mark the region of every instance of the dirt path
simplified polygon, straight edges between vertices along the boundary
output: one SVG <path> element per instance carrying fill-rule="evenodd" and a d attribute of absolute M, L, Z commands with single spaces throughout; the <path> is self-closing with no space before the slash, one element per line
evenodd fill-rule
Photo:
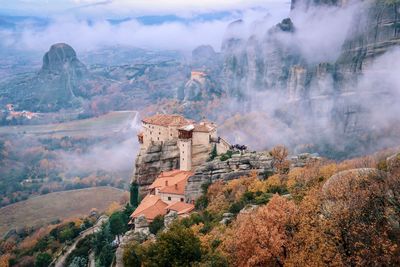
<path fill-rule="evenodd" d="M 65 261 L 70 253 L 75 249 L 78 242 L 87 236 L 93 234 L 101 230 L 101 225 L 107 221 L 108 221 L 108 217 L 100 217 L 100 218 L 94 226 L 85 230 L 86 231 L 81 232 L 79 236 L 74 242 L 71 246 L 69 246 L 66 252 L 58 258 L 55 261 L 53 266 L 58 267 L 64 267 L 65 265 L 64 266 Z"/>

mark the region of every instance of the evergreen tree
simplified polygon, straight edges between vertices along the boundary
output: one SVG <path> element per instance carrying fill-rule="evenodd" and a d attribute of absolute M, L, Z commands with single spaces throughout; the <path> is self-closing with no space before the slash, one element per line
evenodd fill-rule
<path fill-rule="evenodd" d="M 139 204 L 139 186 L 136 181 L 134 181 L 131 183 L 130 190 L 130 203 L 132 207 L 136 208 Z"/>
<path fill-rule="evenodd" d="M 210 154 L 210 156 L 208 160 L 208 161 L 212 161 L 213 160 L 218 156 L 217 152 L 217 148 L 216 145 L 214 145 L 212 150 Z"/>
<path fill-rule="evenodd" d="M 39 253 L 36 258 L 35 263 L 35 267 L 45 267 L 49 266 L 52 260 L 51 256 L 47 253 Z"/>
<path fill-rule="evenodd" d="M 124 217 L 126 215 L 122 212 L 119 211 L 114 213 L 110 216 L 110 232 L 115 236 L 117 236 L 119 242 L 119 235 L 120 235 L 126 232 L 127 226 L 125 222 L 126 221 Z"/>

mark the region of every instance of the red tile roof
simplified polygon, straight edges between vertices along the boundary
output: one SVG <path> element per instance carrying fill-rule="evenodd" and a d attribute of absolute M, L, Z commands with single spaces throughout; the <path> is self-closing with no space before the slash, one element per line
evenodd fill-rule
<path fill-rule="evenodd" d="M 184 194 L 184 188 L 189 177 L 193 175 L 193 172 L 189 171 L 174 170 L 166 172 L 162 172 L 156 179 L 149 187 L 149 189 L 151 189 L 160 188 L 160 192 L 163 192 L 164 188 L 168 188 L 173 187 L 173 189 L 165 189 L 167 190 L 165 193 L 172 191 L 176 192 L 175 187 L 175 185 L 177 185 L 179 194 Z M 183 192 L 182 190 L 183 187 Z"/>
<path fill-rule="evenodd" d="M 142 215 L 144 215 L 148 221 L 153 221 L 156 216 L 160 215 L 164 215 L 166 214 L 166 210 L 165 209 L 168 205 L 168 204 L 162 201 L 158 195 L 147 195 L 141 202 L 139 206 L 136 209 L 131 215 L 131 218 L 136 218 Z"/>
<path fill-rule="evenodd" d="M 194 211 L 195 206 L 192 204 L 187 203 L 183 202 L 176 202 L 169 205 L 164 209 L 168 210 L 172 210 L 177 212 L 178 214 L 179 215 L 191 212 L 193 209 Z"/>
<path fill-rule="evenodd" d="M 164 187 L 160 189 L 159 193 L 163 193 L 180 195 L 184 195 L 185 188 L 188 180 L 189 176 L 186 176 L 184 179 L 178 182 L 168 186 L 164 186 Z"/>
<path fill-rule="evenodd" d="M 168 126 L 178 126 L 178 127 L 187 125 L 193 123 L 193 121 L 185 118 L 183 116 L 175 114 L 172 115 L 168 114 L 157 114 L 150 117 L 145 118 L 141 121 L 148 124 L 158 125 L 167 127 Z"/>

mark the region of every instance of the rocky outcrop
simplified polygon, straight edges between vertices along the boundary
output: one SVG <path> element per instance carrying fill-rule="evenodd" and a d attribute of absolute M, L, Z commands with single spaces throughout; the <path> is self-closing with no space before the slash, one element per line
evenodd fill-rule
<path fill-rule="evenodd" d="M 213 98 L 221 96 L 221 88 L 219 84 L 211 77 L 210 72 L 203 72 L 192 71 L 191 76 L 179 93 L 180 94 L 179 99 L 185 101 L 205 101 L 213 99 Z"/>
<path fill-rule="evenodd" d="M 232 222 L 233 219 L 234 221 L 235 215 L 232 213 L 224 213 L 222 216 L 222 218 L 220 222 L 220 224 L 227 225 Z"/>
<path fill-rule="evenodd" d="M 147 238 L 150 235 L 149 224 L 147 220 L 144 215 L 140 215 L 142 216 L 137 217 L 134 222 L 134 233 L 140 234 L 139 235 Z"/>
<path fill-rule="evenodd" d="M 202 194 L 201 189 L 201 185 L 207 183 L 211 183 L 217 180 L 222 180 L 227 181 L 248 175 L 252 172 L 256 172 L 260 178 L 264 178 L 272 172 L 273 172 L 272 163 L 272 158 L 268 152 L 253 152 L 255 153 L 235 154 L 229 159 L 225 161 L 222 161 L 218 158 L 210 162 L 208 162 L 202 165 L 195 170 L 195 174 L 189 178 L 185 191 L 185 195 L 188 201 L 195 200 Z"/>
<path fill-rule="evenodd" d="M 366 73 L 376 75 L 378 71 L 371 69 L 376 59 L 400 44 L 400 28 L 399 3 L 378 0 L 366 1 L 361 5 L 355 5 L 350 13 L 353 21 L 342 48 L 337 57 L 318 60 L 303 53 L 303 49 L 297 40 L 301 37 L 296 26 L 296 12 L 302 12 L 312 6 L 336 6 L 343 9 L 354 3 L 363 1 L 324 0 L 293 0 L 293 20 L 286 19 L 270 29 L 264 29 L 265 34 L 254 34 L 248 38 L 232 33 L 234 29 L 239 29 L 244 22 L 238 21 L 229 26 L 222 48 L 224 60 L 223 77 L 223 89 L 229 96 L 241 99 L 249 99 L 247 105 L 240 105 L 249 109 L 258 110 L 258 106 L 269 105 L 271 101 L 258 97 L 260 92 L 267 97 L 273 92 L 285 100 L 270 114 L 293 130 L 291 139 L 299 138 L 295 142 L 315 145 L 320 153 L 327 155 L 326 151 L 336 151 L 334 157 L 346 154 L 368 153 L 374 145 L 379 147 L 379 143 L 372 144 L 370 139 L 366 142 L 366 136 L 379 135 L 382 131 L 379 121 L 370 122 L 376 110 L 383 110 L 395 106 L 396 87 L 382 77 L 371 81 L 371 76 L 366 77 Z M 306 125 L 307 133 L 299 134 Z M 260 27 L 262 27 L 262 22 L 256 22 Z M 389 122 L 384 125 L 396 124 Z"/>
<path fill-rule="evenodd" d="M 119 245 L 115 253 L 115 266 L 118 267 L 124 267 L 123 256 L 125 248 L 129 247 L 132 243 L 141 243 L 150 238 L 151 238 L 155 237 L 147 233 L 148 229 L 148 227 L 147 226 L 147 231 L 144 232 L 146 233 L 140 232 L 142 231 L 131 230 L 125 233 L 123 237 L 122 237 Z"/>
<path fill-rule="evenodd" d="M 175 169 L 179 169 L 179 160 L 180 158 L 179 149 L 177 145 L 177 141 L 168 141 L 166 142 L 154 142 L 153 145 L 149 146 L 147 150 L 140 150 L 135 163 L 135 171 L 134 175 L 133 180 L 137 182 L 140 187 L 141 193 L 145 194 L 148 186 L 151 184 L 162 171 L 169 171 Z"/>
<path fill-rule="evenodd" d="M 166 215 L 164 217 L 164 224 L 165 230 L 168 230 L 172 224 L 178 217 L 178 213 L 175 211 L 171 211 Z"/>
<path fill-rule="evenodd" d="M 318 154 L 302 153 L 301 154 L 294 156 L 290 158 L 291 166 L 291 168 L 301 167 L 305 167 L 308 164 L 321 160 L 321 158 Z"/>
<path fill-rule="evenodd" d="M 49 51 L 45 53 L 43 59 L 43 63 L 41 71 L 43 73 L 54 73 L 59 74 L 65 71 L 70 72 L 74 72 L 70 74 L 73 74 L 78 76 L 83 76 L 87 70 L 84 64 L 80 62 L 77 56 L 75 51 L 72 47 L 67 44 L 63 43 L 59 43 L 51 46 Z"/>
<path fill-rule="evenodd" d="M 61 43 L 50 46 L 49 50 L 44 56 L 41 70 L 37 73 L 21 77 L 19 76 L 0 85 L 0 102 L 5 101 L 9 103 L 18 103 L 19 108 L 24 109 L 43 112 L 54 111 L 64 108 L 70 108 L 79 107 L 81 103 L 80 97 L 86 97 L 89 91 L 93 88 L 95 83 L 102 81 L 100 78 L 94 79 L 90 74 L 84 64 L 80 62 L 73 48 L 67 44 Z"/>

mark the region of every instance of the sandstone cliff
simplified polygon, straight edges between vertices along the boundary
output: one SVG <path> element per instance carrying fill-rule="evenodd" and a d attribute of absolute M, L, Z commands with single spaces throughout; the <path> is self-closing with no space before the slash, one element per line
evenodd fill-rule
<path fill-rule="evenodd" d="M 257 172 L 260 178 L 264 178 L 273 171 L 272 162 L 272 158 L 268 152 L 253 152 L 255 153 L 235 154 L 229 159 L 225 161 L 222 161 L 218 158 L 210 162 L 205 163 L 197 168 L 194 175 L 189 178 L 188 183 L 185 189 L 185 193 L 187 200 L 194 200 L 202 194 L 201 189 L 202 184 L 215 182 L 217 180 L 229 181 L 230 180 L 249 175 L 253 171 Z"/>
<path fill-rule="evenodd" d="M 147 186 L 149 186 L 162 171 L 169 171 L 175 169 L 179 169 L 179 160 L 180 158 L 179 149 L 176 141 L 168 141 L 163 143 L 155 143 L 146 150 L 140 150 L 135 163 L 135 172 L 133 178 L 140 186 L 140 192 L 143 194 L 147 192 Z"/>
<path fill-rule="evenodd" d="M 248 99 L 249 105 L 244 107 L 256 110 L 260 106 L 271 105 L 272 114 L 296 133 L 296 137 L 305 137 L 300 142 L 332 147 L 343 152 L 367 152 L 369 148 L 374 146 L 372 137 L 389 130 L 383 128 L 396 122 L 385 121 L 385 126 L 381 125 L 379 121 L 371 121 L 371 118 L 380 117 L 377 111 L 387 109 L 388 114 L 396 112 L 393 108 L 396 104 L 396 87 L 391 84 L 385 85 L 385 76 L 370 81 L 372 71 L 375 76 L 374 63 L 379 57 L 399 45 L 400 39 L 399 22 L 399 4 L 386 1 L 297 0 L 292 3 L 293 10 L 290 19 L 286 19 L 270 29 L 264 29 L 265 34 L 253 35 L 248 38 L 228 34 L 244 23 L 239 21 L 230 25 L 227 30 L 227 37 L 223 44 L 224 65 L 223 72 L 224 79 L 223 88 L 230 96 L 241 99 Z M 338 55 L 329 50 L 325 57 L 318 58 L 318 46 L 307 55 L 303 50 L 311 48 L 301 46 L 303 32 L 298 31 L 295 21 L 299 21 L 299 12 L 304 12 L 313 7 L 330 7 L 335 15 L 352 10 L 350 26 Z M 266 95 L 273 93 L 284 99 L 279 105 L 259 95 L 260 92 Z M 318 33 L 311 37 L 328 38 L 335 39 L 335 36 L 328 36 Z M 314 9 L 310 12 L 327 12 L 322 9 Z M 324 45 L 323 40 L 315 40 Z M 393 135 L 386 140 L 395 139 Z M 320 152 L 330 150 L 322 148 Z M 302 5 L 301 11 L 296 9 Z M 380 67 L 379 71 L 387 71 Z"/>
<path fill-rule="evenodd" d="M 154 142 L 153 145 L 149 146 L 147 150 L 141 149 L 136 159 L 135 166 L 135 172 L 133 176 L 133 181 L 135 181 L 139 184 L 141 193 L 143 194 L 147 193 L 147 188 L 156 178 L 162 171 L 168 171 L 181 168 L 179 163 L 180 159 L 179 149 L 177 145 L 177 141 L 173 140 L 172 141 L 160 142 Z M 204 164 L 209 157 L 212 148 L 201 145 L 194 145 L 192 148 L 192 167 L 195 169 Z"/>

